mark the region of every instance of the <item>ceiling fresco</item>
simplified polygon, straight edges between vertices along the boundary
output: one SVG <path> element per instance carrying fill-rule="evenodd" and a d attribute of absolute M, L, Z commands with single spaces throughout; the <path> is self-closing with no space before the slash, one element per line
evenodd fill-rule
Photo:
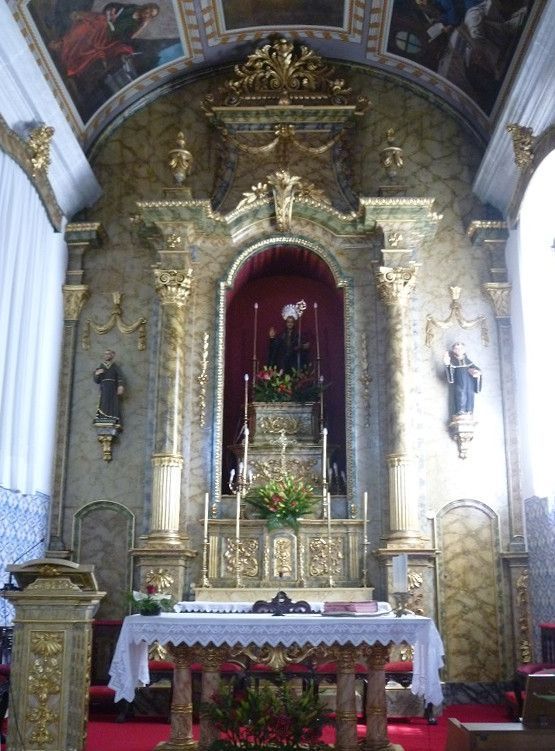
<path fill-rule="evenodd" d="M 430 90 L 452 106 L 486 136 L 502 85 L 519 48 L 526 44 L 534 10 L 530 0 L 344 0 L 163 0 L 132 3 L 101 0 L 12 0 L 10 8 L 74 130 L 87 146 L 112 119 L 140 98 L 187 72 L 244 60 L 256 45 L 276 33 L 305 42 L 326 59 L 355 62 L 391 72 Z"/>

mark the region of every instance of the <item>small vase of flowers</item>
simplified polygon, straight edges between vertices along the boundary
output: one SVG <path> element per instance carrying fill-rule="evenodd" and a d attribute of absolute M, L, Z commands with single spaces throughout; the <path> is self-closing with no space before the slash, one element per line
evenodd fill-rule
<path fill-rule="evenodd" d="M 157 592 L 157 587 L 153 584 L 146 585 L 146 593 L 133 590 L 131 598 L 137 612 L 141 615 L 147 616 L 158 615 L 163 611 L 171 611 L 173 603 L 171 594 Z"/>
<path fill-rule="evenodd" d="M 253 391 L 253 399 L 257 402 L 298 402 L 302 403 L 316 401 L 319 397 L 322 386 L 318 382 L 312 367 L 307 367 L 299 370 L 295 369 L 287 373 L 273 366 L 264 366 L 256 375 Z"/>
<path fill-rule="evenodd" d="M 245 502 L 253 507 L 261 517 L 266 520 L 267 528 L 271 530 L 286 526 L 296 530 L 299 526 L 299 518 L 310 512 L 316 500 L 313 494 L 313 487 L 303 481 L 286 474 L 277 479 L 273 479 L 262 485 L 251 489 L 245 498 Z"/>

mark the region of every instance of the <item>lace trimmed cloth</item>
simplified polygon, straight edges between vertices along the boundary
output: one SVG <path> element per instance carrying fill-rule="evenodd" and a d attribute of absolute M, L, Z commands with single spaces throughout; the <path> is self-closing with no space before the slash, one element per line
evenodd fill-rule
<path fill-rule="evenodd" d="M 156 641 L 162 644 L 211 646 L 264 645 L 272 647 L 350 645 L 355 646 L 407 642 L 414 647 L 412 692 L 435 705 L 439 705 L 443 700 L 438 670 L 443 666 L 443 645 L 433 620 L 419 616 L 403 616 L 399 618 L 387 614 L 379 618 L 360 615 L 336 617 L 313 614 L 275 616 L 249 613 L 164 613 L 154 617 L 134 615 L 125 617 L 111 665 L 109 687 L 115 690 L 115 701 L 122 699 L 133 700 L 136 687 L 150 683 L 148 667 L 148 645 Z"/>

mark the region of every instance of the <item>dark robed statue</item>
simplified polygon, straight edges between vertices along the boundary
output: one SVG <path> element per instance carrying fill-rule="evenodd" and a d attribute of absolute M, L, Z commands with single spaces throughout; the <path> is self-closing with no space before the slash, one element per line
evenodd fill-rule
<path fill-rule="evenodd" d="M 465 346 L 462 342 L 457 342 L 452 345 L 450 350 L 444 354 L 444 361 L 448 383 L 452 385 L 452 415 L 472 415 L 474 407 L 474 394 L 481 392 L 482 380 L 482 372 L 466 355 Z"/>
<path fill-rule="evenodd" d="M 104 359 L 101 363 L 95 370 L 93 376 L 95 383 L 99 384 L 100 389 L 98 405 L 95 420 L 97 421 L 110 422 L 116 425 L 122 425 L 121 417 L 120 398 L 124 392 L 124 380 L 121 371 L 114 362 L 115 354 L 113 350 L 107 349 L 104 355 Z"/>
<path fill-rule="evenodd" d="M 298 324 L 299 319 L 306 306 L 303 300 L 299 303 L 285 305 L 282 311 L 282 316 L 285 322 L 285 327 L 282 332 L 277 333 L 275 328 L 271 327 L 269 331 L 269 343 L 268 366 L 277 368 L 285 373 L 289 373 L 293 370 L 300 370 L 308 364 L 308 352 L 310 345 L 308 341 L 302 341 L 299 331 Z"/>

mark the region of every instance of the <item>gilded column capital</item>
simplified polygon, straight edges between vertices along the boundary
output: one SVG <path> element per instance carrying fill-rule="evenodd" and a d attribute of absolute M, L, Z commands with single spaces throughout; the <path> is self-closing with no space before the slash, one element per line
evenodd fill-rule
<path fill-rule="evenodd" d="M 183 467 L 183 457 L 181 454 L 161 453 L 153 453 L 151 459 L 153 467 L 176 467 L 180 469 Z"/>
<path fill-rule="evenodd" d="M 386 305 L 393 305 L 406 302 L 414 289 L 416 281 L 416 276 L 418 269 L 418 264 L 411 263 L 409 266 L 392 268 L 380 266 L 375 268 L 375 277 L 377 290 L 380 297 Z"/>
<path fill-rule="evenodd" d="M 186 303 L 190 293 L 192 282 L 192 267 L 187 270 L 166 269 L 154 268 L 155 288 L 160 298 L 162 305 L 174 304 L 182 308 Z"/>
<path fill-rule="evenodd" d="M 496 318 L 510 318 L 510 310 L 512 286 L 509 282 L 499 283 L 490 282 L 492 283 L 484 283 L 482 286 L 483 291 L 489 298 L 494 310 Z"/>
<path fill-rule="evenodd" d="M 88 285 L 63 285 L 62 289 L 63 293 L 64 319 L 67 321 L 75 321 L 79 320 L 80 315 L 85 304 L 90 297 L 90 293 Z"/>
<path fill-rule="evenodd" d="M 370 645 L 363 648 L 363 652 L 367 665 L 369 671 L 379 671 L 384 670 L 386 663 L 389 661 L 390 649 L 389 645 L 383 645 L 378 644 L 374 645 Z"/>

